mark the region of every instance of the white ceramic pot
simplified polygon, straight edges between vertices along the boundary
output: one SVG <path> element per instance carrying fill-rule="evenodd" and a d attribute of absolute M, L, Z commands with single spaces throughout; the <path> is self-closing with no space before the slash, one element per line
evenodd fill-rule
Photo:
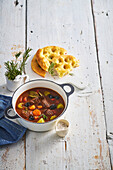
<path fill-rule="evenodd" d="M 22 74 L 24 75 L 19 75 L 13 80 L 9 80 L 6 75 L 6 86 L 8 90 L 14 92 L 18 87 L 24 83 L 24 78 L 26 78 L 25 82 L 27 82 L 29 80 L 29 76 L 27 75 L 26 75 Z"/>
<path fill-rule="evenodd" d="M 10 117 L 9 112 L 7 109 L 6 115 L 7 117 L 12 119 L 17 118 L 21 125 L 31 130 L 36 131 L 47 131 L 53 129 L 55 126 L 56 120 L 60 118 L 62 116 L 63 116 L 66 110 L 67 109 L 69 96 L 74 92 L 74 88 L 71 84 L 67 83 L 63 84 L 58 84 L 54 82 L 49 80 L 37 79 L 35 80 L 34 80 L 27 82 L 19 87 L 20 88 L 17 88 L 12 97 L 12 105 L 13 109 L 16 114 L 15 116 L 11 116 Z M 36 87 L 41 87 L 48 88 L 52 89 L 60 94 L 63 98 L 65 103 L 65 107 L 63 112 L 62 112 L 60 116 L 48 122 L 42 123 L 36 123 L 28 121 L 23 118 L 16 112 L 15 105 L 18 98 L 23 92 L 29 89 L 34 88 L 38 88 Z M 70 92 L 66 92 L 64 89 L 65 86 L 69 86 L 70 88 Z"/>

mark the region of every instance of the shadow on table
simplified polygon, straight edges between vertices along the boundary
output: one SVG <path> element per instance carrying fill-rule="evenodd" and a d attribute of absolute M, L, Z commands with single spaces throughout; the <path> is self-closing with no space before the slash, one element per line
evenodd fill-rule
<path fill-rule="evenodd" d="M 65 145 L 65 138 L 62 138 L 58 136 L 57 135 L 55 131 L 55 129 L 54 129 L 46 132 L 35 132 L 28 130 L 27 129 L 26 136 L 26 147 L 30 147 L 30 149 L 37 152 L 38 151 L 42 152 L 44 151 L 48 153 L 52 152 L 51 153 L 53 152 L 51 151 L 54 151 L 59 148 L 59 149 L 63 147 L 61 146 L 64 141 L 64 147 Z M 26 149 L 29 151 L 31 151 L 28 148 Z"/>
<path fill-rule="evenodd" d="M 12 96 L 13 92 L 9 91 L 6 86 L 6 84 L 4 84 L 0 86 L 0 94 L 7 95 L 8 96 Z"/>

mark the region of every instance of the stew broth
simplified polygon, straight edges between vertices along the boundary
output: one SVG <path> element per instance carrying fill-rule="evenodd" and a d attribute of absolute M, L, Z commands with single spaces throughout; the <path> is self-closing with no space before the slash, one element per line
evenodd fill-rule
<path fill-rule="evenodd" d="M 47 88 L 43 88 L 39 87 L 40 88 L 33 88 L 26 91 L 21 94 L 17 100 L 16 105 L 15 107 L 18 114 L 23 118 L 29 121 L 33 122 L 42 123 L 50 121 L 54 119 L 60 115 L 63 111 L 65 107 L 65 104 L 63 99 L 60 94 L 59 94 L 55 91 L 51 89 Z"/>

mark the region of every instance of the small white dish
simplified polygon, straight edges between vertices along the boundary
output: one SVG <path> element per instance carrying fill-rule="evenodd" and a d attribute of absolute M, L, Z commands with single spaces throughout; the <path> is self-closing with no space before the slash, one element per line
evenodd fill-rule
<path fill-rule="evenodd" d="M 61 119 L 57 121 L 55 129 L 56 130 L 56 134 L 61 137 L 65 137 L 67 134 L 69 130 L 69 122 L 68 121 L 64 119 Z"/>

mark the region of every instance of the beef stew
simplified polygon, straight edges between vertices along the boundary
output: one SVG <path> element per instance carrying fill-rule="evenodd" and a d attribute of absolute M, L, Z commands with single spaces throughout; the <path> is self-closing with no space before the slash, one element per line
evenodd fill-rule
<path fill-rule="evenodd" d="M 23 118 L 29 121 L 39 123 L 44 123 L 52 120 L 58 117 L 63 111 L 65 107 L 65 104 L 63 99 L 60 94 L 53 90 L 48 88 L 43 88 L 39 87 L 37 88 L 33 88 L 26 91 L 21 94 L 18 98 L 16 102 L 16 104 L 15 108 L 18 114 Z"/>

